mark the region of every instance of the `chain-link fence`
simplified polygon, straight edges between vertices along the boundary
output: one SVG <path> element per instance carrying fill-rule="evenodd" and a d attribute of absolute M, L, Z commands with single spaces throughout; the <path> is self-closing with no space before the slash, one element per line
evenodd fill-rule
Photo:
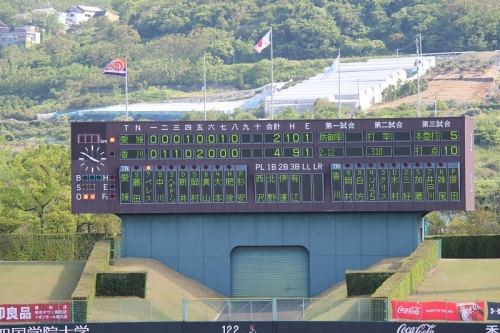
<path fill-rule="evenodd" d="M 192 322 L 221 321 L 225 322 L 238 321 L 340 321 L 367 321 L 387 319 L 386 311 L 387 307 L 385 303 L 375 309 L 372 300 L 367 298 L 351 299 L 299 298 L 243 299 L 196 299 L 154 300 L 122 298 L 105 298 L 101 297 L 94 300 L 92 312 L 88 317 L 88 322 L 104 322 L 165 321 L 187 321 Z"/>

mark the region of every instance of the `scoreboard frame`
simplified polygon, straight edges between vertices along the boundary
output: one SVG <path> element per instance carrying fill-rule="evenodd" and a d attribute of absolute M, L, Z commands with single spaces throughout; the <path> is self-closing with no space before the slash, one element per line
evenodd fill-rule
<path fill-rule="evenodd" d="M 202 213 L 396 211 L 474 210 L 474 127 L 472 118 L 451 117 L 441 118 L 287 120 L 160 122 L 73 122 L 71 128 L 72 213 L 88 213 L 143 214 L 152 213 Z"/>

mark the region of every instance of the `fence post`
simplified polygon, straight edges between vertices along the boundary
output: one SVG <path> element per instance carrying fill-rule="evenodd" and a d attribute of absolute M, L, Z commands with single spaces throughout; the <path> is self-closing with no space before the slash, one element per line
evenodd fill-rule
<path fill-rule="evenodd" d="M 303 298 L 302 311 L 302 320 L 305 320 L 305 305 L 306 307 L 305 302 L 305 298 Z M 311 303 L 310 301 L 309 303 Z"/>
<path fill-rule="evenodd" d="M 187 301 L 184 297 L 182 300 L 182 305 L 183 321 L 186 322 L 187 322 L 188 317 L 187 306 Z"/>
<path fill-rule="evenodd" d="M 272 298 L 272 319 L 273 321 L 277 321 L 277 300 L 276 298 Z"/>

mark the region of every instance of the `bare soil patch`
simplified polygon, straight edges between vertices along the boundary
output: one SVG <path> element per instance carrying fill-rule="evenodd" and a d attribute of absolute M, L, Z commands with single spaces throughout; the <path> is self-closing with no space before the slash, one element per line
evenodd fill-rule
<path fill-rule="evenodd" d="M 434 105 L 435 100 L 449 101 L 453 101 L 458 104 L 463 104 L 483 101 L 491 97 L 499 94 L 500 88 L 496 80 L 500 73 L 500 67 L 493 64 L 485 70 L 461 70 L 457 68 L 443 73 L 431 73 L 422 77 L 429 79 L 429 85 L 428 89 L 420 93 L 420 100 L 421 106 Z M 403 104 L 417 104 L 417 96 L 416 94 L 393 101 L 380 103 L 368 108 L 368 112 L 380 110 L 386 108 L 395 108 Z"/>

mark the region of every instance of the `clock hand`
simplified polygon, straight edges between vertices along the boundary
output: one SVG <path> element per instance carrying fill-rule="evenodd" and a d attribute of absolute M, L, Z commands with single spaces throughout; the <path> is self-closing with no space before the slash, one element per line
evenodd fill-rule
<path fill-rule="evenodd" d="M 86 153 L 82 152 L 79 152 L 82 154 L 86 156 L 91 160 L 97 163 L 100 161 Z"/>

